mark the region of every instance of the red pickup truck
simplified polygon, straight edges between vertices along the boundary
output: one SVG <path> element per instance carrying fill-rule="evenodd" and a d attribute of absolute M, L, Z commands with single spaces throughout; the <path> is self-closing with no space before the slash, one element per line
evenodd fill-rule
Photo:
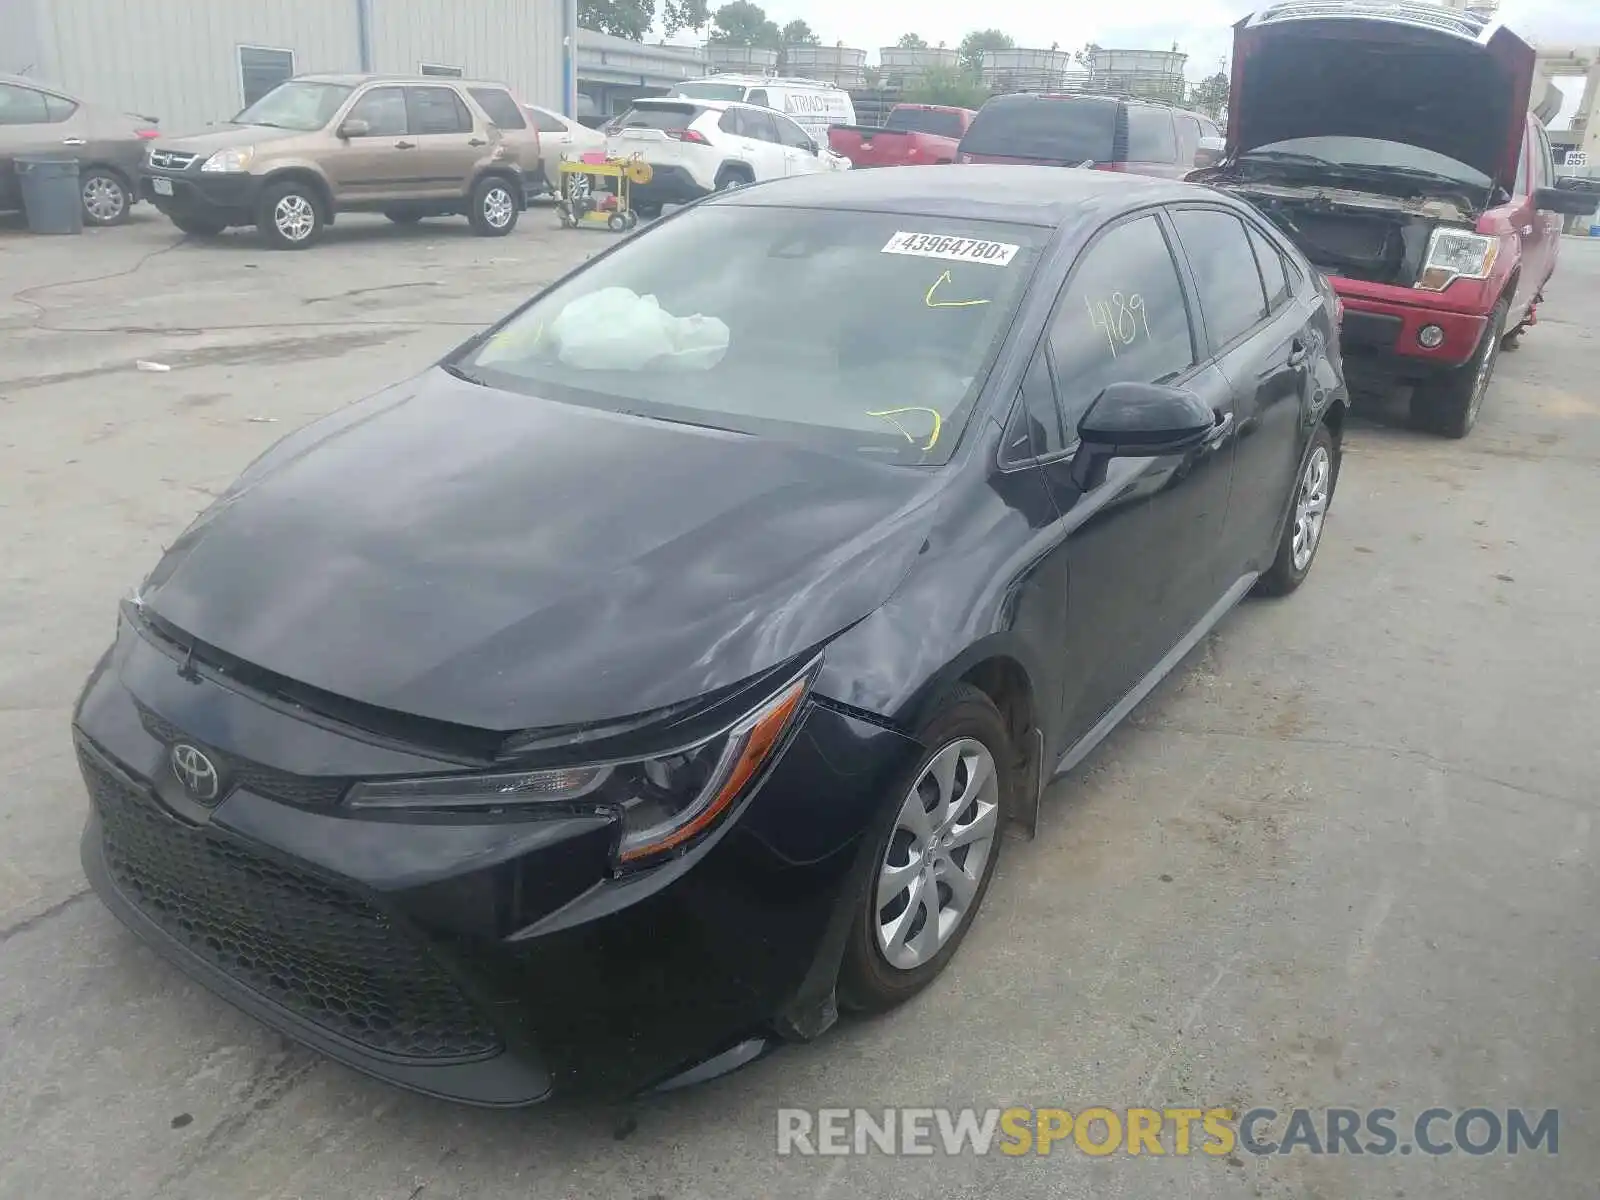
<path fill-rule="evenodd" d="M 833 126 L 829 130 L 830 149 L 849 159 L 855 168 L 882 167 L 951 163 L 955 161 L 957 147 L 976 113 L 969 109 L 937 105 L 899 104 L 892 108 L 883 128 L 848 125 Z"/>
<path fill-rule="evenodd" d="M 1476 422 L 1501 347 L 1535 323 L 1543 288 L 1555 269 L 1563 215 L 1593 210 L 1594 198 L 1557 185 L 1549 139 L 1528 109 L 1536 52 L 1507 28 L 1472 14 L 1412 3 L 1358 0 L 1336 7 L 1319 0 L 1285 0 L 1237 24 L 1225 159 L 1221 165 L 1188 176 L 1249 199 L 1327 275 L 1343 304 L 1341 339 L 1347 376 L 1411 383 L 1413 424 L 1448 437 L 1464 437 Z"/>

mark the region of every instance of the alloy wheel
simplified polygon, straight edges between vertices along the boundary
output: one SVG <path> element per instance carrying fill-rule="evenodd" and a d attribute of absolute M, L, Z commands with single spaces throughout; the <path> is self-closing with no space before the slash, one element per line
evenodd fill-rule
<path fill-rule="evenodd" d="M 82 198 L 86 213 L 95 221 L 101 223 L 110 223 L 118 219 L 123 213 L 127 204 L 126 192 L 118 180 L 106 175 L 92 175 L 83 183 Z"/>
<path fill-rule="evenodd" d="M 1320 540 L 1328 507 L 1331 481 L 1331 457 L 1326 447 L 1319 445 L 1314 451 L 1303 474 L 1296 503 L 1292 553 L 1293 566 L 1298 573 L 1308 567 Z"/>
<path fill-rule="evenodd" d="M 508 224 L 514 214 L 514 203 L 509 191 L 500 187 L 493 187 L 484 192 L 483 209 L 485 221 L 495 229 L 502 229 Z"/>
<path fill-rule="evenodd" d="M 877 874 L 873 924 L 878 948 L 889 965 L 905 972 L 931 961 L 968 919 L 997 836 L 999 813 L 999 782 L 993 758 L 987 747 L 975 739 L 962 737 L 937 751 L 904 799 Z"/>
<path fill-rule="evenodd" d="M 297 193 L 289 193 L 280 198 L 274 208 L 273 219 L 277 231 L 287 240 L 293 242 L 305 241 L 315 231 L 317 217 L 313 203 L 306 197 Z"/>

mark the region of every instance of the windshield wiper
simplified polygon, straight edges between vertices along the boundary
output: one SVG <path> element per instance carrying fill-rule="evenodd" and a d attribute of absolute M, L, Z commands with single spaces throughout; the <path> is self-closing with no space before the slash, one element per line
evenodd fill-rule
<path fill-rule="evenodd" d="M 1253 162 L 1269 162 L 1325 168 L 1339 168 L 1340 164 L 1318 156 L 1296 152 L 1288 151 L 1261 150 L 1247 152 L 1241 155 L 1238 160 L 1241 164 Z"/>
<path fill-rule="evenodd" d="M 490 387 L 489 382 L 483 377 L 453 362 L 440 363 L 440 368 L 453 377 L 482 387 Z"/>

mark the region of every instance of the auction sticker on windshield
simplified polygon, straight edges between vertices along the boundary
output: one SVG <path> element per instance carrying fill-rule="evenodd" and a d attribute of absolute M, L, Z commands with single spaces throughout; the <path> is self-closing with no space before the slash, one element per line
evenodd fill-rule
<path fill-rule="evenodd" d="M 961 262 L 1000 266 L 1007 266 L 1019 250 L 1017 245 L 978 239 L 902 231 L 894 234 L 882 249 L 882 253 L 907 255 Z"/>

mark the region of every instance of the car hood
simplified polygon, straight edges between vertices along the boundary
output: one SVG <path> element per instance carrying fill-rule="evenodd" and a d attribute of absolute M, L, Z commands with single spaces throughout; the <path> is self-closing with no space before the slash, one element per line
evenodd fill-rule
<path fill-rule="evenodd" d="M 1286 139 L 1332 135 L 1373 138 L 1409 144 L 1448 156 L 1480 171 L 1509 192 L 1516 178 L 1534 72 L 1535 50 L 1505 27 L 1438 7 L 1353 0 L 1343 4 L 1289 2 L 1247 17 L 1236 25 L 1227 140 L 1228 157 Z"/>
<path fill-rule="evenodd" d="M 158 145 L 162 148 L 194 153 L 213 153 L 218 150 L 250 145 L 259 145 L 291 138 L 305 136 L 305 131 L 284 129 L 268 126 L 242 125 L 225 125 L 207 131 L 160 139 Z"/>
<path fill-rule="evenodd" d="M 141 600 L 155 615 L 203 644 L 302 684 L 382 708 L 487 730 L 512 731 L 609 720 L 680 703 L 749 677 L 817 645 L 885 602 L 921 551 L 939 485 L 936 473 L 831 456 L 781 442 L 539 400 L 462 382 L 436 369 L 291 435 L 250 468 L 172 547 L 142 589 Z"/>

